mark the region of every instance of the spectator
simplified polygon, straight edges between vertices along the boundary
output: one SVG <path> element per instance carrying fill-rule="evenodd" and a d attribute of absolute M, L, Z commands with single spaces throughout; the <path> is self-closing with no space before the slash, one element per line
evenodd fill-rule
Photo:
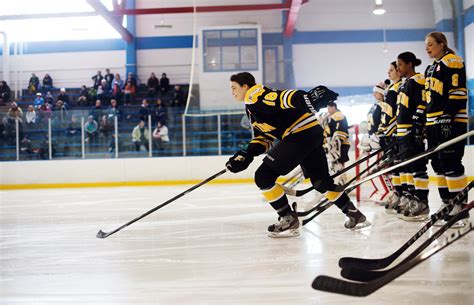
<path fill-rule="evenodd" d="M 31 160 L 33 156 L 33 153 L 31 141 L 26 134 L 21 141 L 19 151 L 20 149 L 20 155 L 22 160 Z"/>
<path fill-rule="evenodd" d="M 66 121 L 68 112 L 67 109 L 62 100 L 58 100 L 52 108 L 53 113 L 54 117 L 55 120 L 61 123 Z"/>
<path fill-rule="evenodd" d="M 48 120 L 52 117 L 52 111 L 51 107 L 49 103 L 44 103 L 44 104 L 40 106 L 38 113 L 39 113 L 40 121 L 41 123 L 46 124 Z"/>
<path fill-rule="evenodd" d="M 162 122 L 158 121 L 155 129 L 153 133 L 153 138 L 156 150 L 158 151 L 158 155 L 163 155 L 163 152 L 168 150 L 169 148 L 169 142 L 168 129 L 166 125 Z"/>
<path fill-rule="evenodd" d="M 29 126 L 33 126 L 37 121 L 37 116 L 33 105 L 29 105 L 27 108 L 27 112 L 25 113 L 25 117 L 26 125 Z"/>
<path fill-rule="evenodd" d="M 39 109 L 44 103 L 45 102 L 43 98 L 42 99 L 42 94 L 37 92 L 36 97 L 34 101 L 34 107 L 37 109 Z"/>
<path fill-rule="evenodd" d="M 43 89 L 45 92 L 53 89 L 53 80 L 49 74 L 47 73 L 45 73 L 45 75 L 43 79 Z"/>
<path fill-rule="evenodd" d="M 150 97 L 154 97 L 157 92 L 159 88 L 159 80 L 156 76 L 155 73 L 152 72 L 149 79 L 148 80 L 147 84 L 148 86 L 148 96 Z"/>
<path fill-rule="evenodd" d="M 135 126 L 132 132 L 132 140 L 135 145 L 136 152 L 140 151 L 141 147 L 144 147 L 147 151 L 149 148 L 148 144 L 149 138 L 149 134 L 148 130 L 145 126 L 145 122 L 142 120 L 140 120 L 139 125 Z"/>
<path fill-rule="evenodd" d="M 100 85 L 101 85 L 101 81 L 103 80 L 103 77 L 100 70 L 98 70 L 96 75 L 95 75 L 91 78 L 93 81 L 93 87 L 97 90 Z"/>
<path fill-rule="evenodd" d="M 11 95 L 11 90 L 6 81 L 1 81 L 0 84 L 0 105 L 5 105 L 9 102 Z"/>
<path fill-rule="evenodd" d="M 170 104 L 173 106 L 180 107 L 184 107 L 185 105 L 185 97 L 180 85 L 176 85 L 174 86 L 173 97 Z"/>
<path fill-rule="evenodd" d="M 114 124 L 107 119 L 107 116 L 103 115 L 98 124 L 98 131 L 100 142 L 105 144 L 109 142 L 110 140 L 111 134 L 114 133 Z"/>
<path fill-rule="evenodd" d="M 121 79 L 120 74 L 116 73 L 115 76 L 113 83 L 114 85 L 117 84 L 120 90 L 123 90 L 124 89 L 124 85 L 125 85 L 123 80 Z"/>
<path fill-rule="evenodd" d="M 69 156 L 71 152 L 71 151 L 75 151 L 77 156 L 78 154 L 79 156 L 79 150 L 74 148 L 76 148 L 80 145 L 81 141 L 81 125 L 76 116 L 73 115 L 66 130 L 66 141 L 64 147 L 64 156 Z"/>
<path fill-rule="evenodd" d="M 160 80 L 160 85 L 162 94 L 166 93 L 169 89 L 170 85 L 169 79 L 167 77 L 166 73 L 162 73 L 162 76 Z"/>
<path fill-rule="evenodd" d="M 37 92 L 39 88 L 40 83 L 39 78 L 34 74 L 36 73 L 32 73 L 32 74 L 29 80 L 28 90 L 29 94 L 33 94 Z"/>
<path fill-rule="evenodd" d="M 97 98 L 101 100 L 103 102 L 107 102 L 109 99 L 111 90 L 106 80 L 104 78 L 101 82 L 101 84 L 98 89 L 97 94 Z"/>
<path fill-rule="evenodd" d="M 46 94 L 45 99 L 44 97 L 44 102 L 45 102 L 51 105 L 54 103 L 54 98 L 51 92 L 49 90 Z"/>
<path fill-rule="evenodd" d="M 112 88 L 111 98 L 117 100 L 115 101 L 120 101 L 122 99 L 123 93 L 122 95 L 122 90 L 118 83 L 114 83 L 113 90 Z"/>
<path fill-rule="evenodd" d="M 133 83 L 132 81 L 128 80 L 124 90 L 124 101 L 125 105 L 130 105 L 134 99 L 134 96 L 136 91 L 136 87 Z"/>
<path fill-rule="evenodd" d="M 89 92 L 86 86 L 84 84 L 81 88 L 78 99 L 77 100 L 77 104 L 80 106 L 84 106 L 88 105 L 90 99 Z"/>
<path fill-rule="evenodd" d="M 8 145 L 16 145 L 16 131 L 15 120 L 9 119 L 5 116 L 2 120 L 3 125 L 2 129 L 2 133 L 3 141 Z"/>
<path fill-rule="evenodd" d="M 69 96 L 66 92 L 66 89 L 61 87 L 59 95 L 57 96 L 56 101 L 61 100 L 66 108 L 67 106 L 68 108 L 70 101 Z"/>
<path fill-rule="evenodd" d="M 38 150 L 38 154 L 40 159 L 46 160 L 49 159 L 49 139 L 47 135 L 45 135 L 41 143 L 40 142 L 40 147 Z M 56 146 L 54 142 L 53 141 L 51 145 L 52 151 L 52 156 L 53 158 L 56 154 Z"/>
<path fill-rule="evenodd" d="M 106 71 L 105 77 L 104 77 L 107 83 L 109 88 L 112 88 L 114 79 L 114 74 L 113 74 L 109 71 L 111 70 L 107 68 Z"/>
<path fill-rule="evenodd" d="M 157 99 L 155 106 L 153 109 L 152 113 L 153 119 L 153 123 L 155 124 L 159 121 L 161 121 L 164 125 L 167 120 L 167 112 L 166 105 L 165 107 L 161 100 L 162 99 Z"/>
<path fill-rule="evenodd" d="M 8 118 L 15 119 L 13 120 L 18 120 L 20 124 L 22 121 L 23 112 L 22 110 L 17 104 L 16 102 L 12 102 L 11 105 L 11 106 L 8 111 Z"/>
<path fill-rule="evenodd" d="M 151 115 L 152 112 L 148 102 L 146 99 L 143 99 L 142 102 L 139 112 L 139 116 L 140 120 L 145 120 L 143 121 L 148 122 L 148 116 Z"/>
<path fill-rule="evenodd" d="M 95 105 L 91 110 L 89 114 L 90 115 L 92 115 L 95 121 L 99 121 L 100 119 L 104 114 L 104 110 L 102 106 L 102 104 L 100 100 L 96 100 L 96 104 Z"/>
<path fill-rule="evenodd" d="M 108 121 L 113 123 L 114 122 L 114 118 L 117 117 L 117 120 L 120 121 L 121 117 L 121 111 L 116 100 L 112 98 L 111 102 L 111 106 L 108 108 L 107 113 L 107 119 L 110 120 Z"/>
<path fill-rule="evenodd" d="M 95 141 L 97 134 L 98 128 L 98 124 L 97 122 L 92 115 L 89 115 L 87 120 L 84 126 L 85 134 L 85 142 L 90 143 L 96 142 Z"/>
<path fill-rule="evenodd" d="M 129 72 L 127 76 L 127 82 L 130 81 L 131 81 L 134 86 L 136 87 L 138 86 L 137 79 L 134 77 L 132 72 Z"/>

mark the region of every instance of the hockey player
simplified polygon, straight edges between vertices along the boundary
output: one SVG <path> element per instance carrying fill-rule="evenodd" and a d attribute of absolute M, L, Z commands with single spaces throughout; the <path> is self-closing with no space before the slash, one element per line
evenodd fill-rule
<path fill-rule="evenodd" d="M 329 117 L 327 125 L 324 131 L 328 153 L 331 164 L 332 171 L 335 173 L 344 169 L 344 163 L 350 160 L 348 154 L 350 146 L 347 121 L 343 113 L 337 108 L 337 104 L 334 102 L 330 102 L 327 106 Z M 346 181 L 346 174 L 341 174 L 336 179 L 336 184 L 343 185 Z"/>
<path fill-rule="evenodd" d="M 412 52 L 405 52 L 398 55 L 397 65 L 400 76 L 407 78 L 401 86 L 399 90 L 397 105 L 397 138 L 403 159 L 407 159 L 421 152 L 425 151 L 424 139 L 425 117 L 426 104 L 424 92 L 425 78 L 423 74 L 415 72 L 415 67 L 421 65 L 421 61 Z M 400 176 L 403 184 L 406 184 L 406 188 L 403 192 L 401 202 L 398 209 L 399 217 L 408 220 L 424 220 L 429 217 L 428 194 L 428 180 L 426 164 L 427 160 L 423 158 L 408 165 L 400 170 Z"/>
<path fill-rule="evenodd" d="M 425 88 L 426 92 L 427 106 L 426 112 L 427 122 L 428 147 L 432 147 L 451 139 L 466 132 L 468 119 L 467 114 L 467 102 L 466 73 L 463 59 L 455 54 L 448 46 L 446 36 L 439 32 L 432 32 L 426 36 L 425 42 L 427 54 L 435 60 L 426 70 L 425 74 L 426 78 Z M 436 176 L 440 197 L 445 204 L 467 185 L 467 181 L 462 160 L 466 143 L 465 139 L 432 156 L 431 164 Z M 458 212 L 466 202 L 465 200 L 462 204 L 456 205 L 450 215 Z M 468 219 L 470 213 L 465 213 L 464 222 Z M 449 215 L 445 220 L 450 219 Z"/>
<path fill-rule="evenodd" d="M 253 75 L 247 72 L 243 72 L 231 76 L 230 83 L 233 97 L 237 101 L 245 102 L 246 111 L 252 123 L 255 135 L 246 148 L 239 151 L 232 156 L 226 164 L 228 170 L 235 173 L 245 170 L 253 160 L 255 156 L 269 152 L 255 173 L 255 183 L 262 191 L 264 197 L 279 215 L 279 221 L 268 227 L 270 237 L 298 236 L 299 221 L 295 210 L 291 208 L 283 188 L 275 182 L 279 176 L 287 174 L 297 166 L 301 165 L 306 177 L 309 177 L 315 189 L 340 208 L 349 219 L 344 226 L 349 229 L 356 229 L 369 224 L 364 216 L 353 204 L 346 193 L 336 186 L 328 173 L 327 160 L 322 146 L 323 142 L 323 131 L 315 115 L 318 110 L 329 102 L 337 98 L 337 94 L 323 86 L 319 86 L 307 92 L 299 90 L 275 90 L 256 83 Z M 269 151 L 271 145 L 275 139 L 281 140 Z"/>

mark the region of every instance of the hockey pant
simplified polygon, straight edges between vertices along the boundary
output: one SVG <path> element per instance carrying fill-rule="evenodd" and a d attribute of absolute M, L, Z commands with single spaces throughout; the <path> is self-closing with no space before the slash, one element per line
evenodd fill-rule
<path fill-rule="evenodd" d="M 466 143 L 466 140 L 462 140 L 431 156 L 431 164 L 436 176 L 436 181 L 441 199 L 445 202 L 454 197 L 463 189 L 467 186 L 467 179 L 465 175 L 465 171 L 462 160 Z M 447 137 L 443 135 L 438 125 L 427 126 L 428 149 L 429 148 L 436 146 L 446 141 L 463 134 L 466 132 L 467 127 L 465 123 L 454 122 L 451 135 Z"/>

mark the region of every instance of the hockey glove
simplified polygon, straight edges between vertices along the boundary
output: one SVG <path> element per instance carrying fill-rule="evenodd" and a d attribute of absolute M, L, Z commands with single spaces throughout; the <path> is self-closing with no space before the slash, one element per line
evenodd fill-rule
<path fill-rule="evenodd" d="M 445 140 L 443 141 L 450 139 L 452 134 L 453 121 L 452 116 L 446 114 L 441 116 L 436 120 L 437 132 L 437 133 L 439 140 Z"/>
<path fill-rule="evenodd" d="M 376 134 L 372 134 L 371 136 L 370 134 L 370 144 L 371 150 L 377 150 L 381 148 L 380 144 L 380 140 L 378 136 Z"/>
<path fill-rule="evenodd" d="M 425 139 L 424 132 L 424 125 L 418 124 L 414 124 L 413 127 L 413 137 L 414 143 L 415 145 L 424 147 L 424 137 Z"/>
<path fill-rule="evenodd" d="M 241 150 L 234 154 L 229 160 L 226 164 L 227 169 L 231 172 L 233 173 L 237 173 L 242 171 L 248 168 L 248 167 L 253 160 L 254 158 L 252 155 L 248 154 L 246 150 Z"/>
<path fill-rule="evenodd" d="M 336 100 L 338 96 L 338 94 L 324 86 L 318 86 L 308 91 L 308 97 L 310 101 L 312 106 L 314 107 L 317 112 L 322 108 L 325 108 L 329 102 Z"/>

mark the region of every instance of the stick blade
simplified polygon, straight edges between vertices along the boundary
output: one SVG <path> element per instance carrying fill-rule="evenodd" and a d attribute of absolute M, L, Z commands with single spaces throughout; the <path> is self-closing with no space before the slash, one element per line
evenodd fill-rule
<path fill-rule="evenodd" d="M 317 276 L 314 280 L 312 284 L 312 289 L 352 296 L 356 296 L 361 297 L 370 294 L 367 290 L 367 284 L 363 283 L 350 282 L 327 276 L 321 275 L 322 276 Z"/>
<path fill-rule="evenodd" d="M 100 229 L 96 235 L 97 238 L 103 239 L 107 237 L 108 235 L 108 234 L 101 230 Z"/>
<path fill-rule="evenodd" d="M 344 269 L 347 268 L 353 268 L 366 269 L 373 270 L 386 268 L 393 261 L 390 257 L 379 259 L 368 259 L 352 257 L 344 257 L 339 259 L 339 266 Z"/>

